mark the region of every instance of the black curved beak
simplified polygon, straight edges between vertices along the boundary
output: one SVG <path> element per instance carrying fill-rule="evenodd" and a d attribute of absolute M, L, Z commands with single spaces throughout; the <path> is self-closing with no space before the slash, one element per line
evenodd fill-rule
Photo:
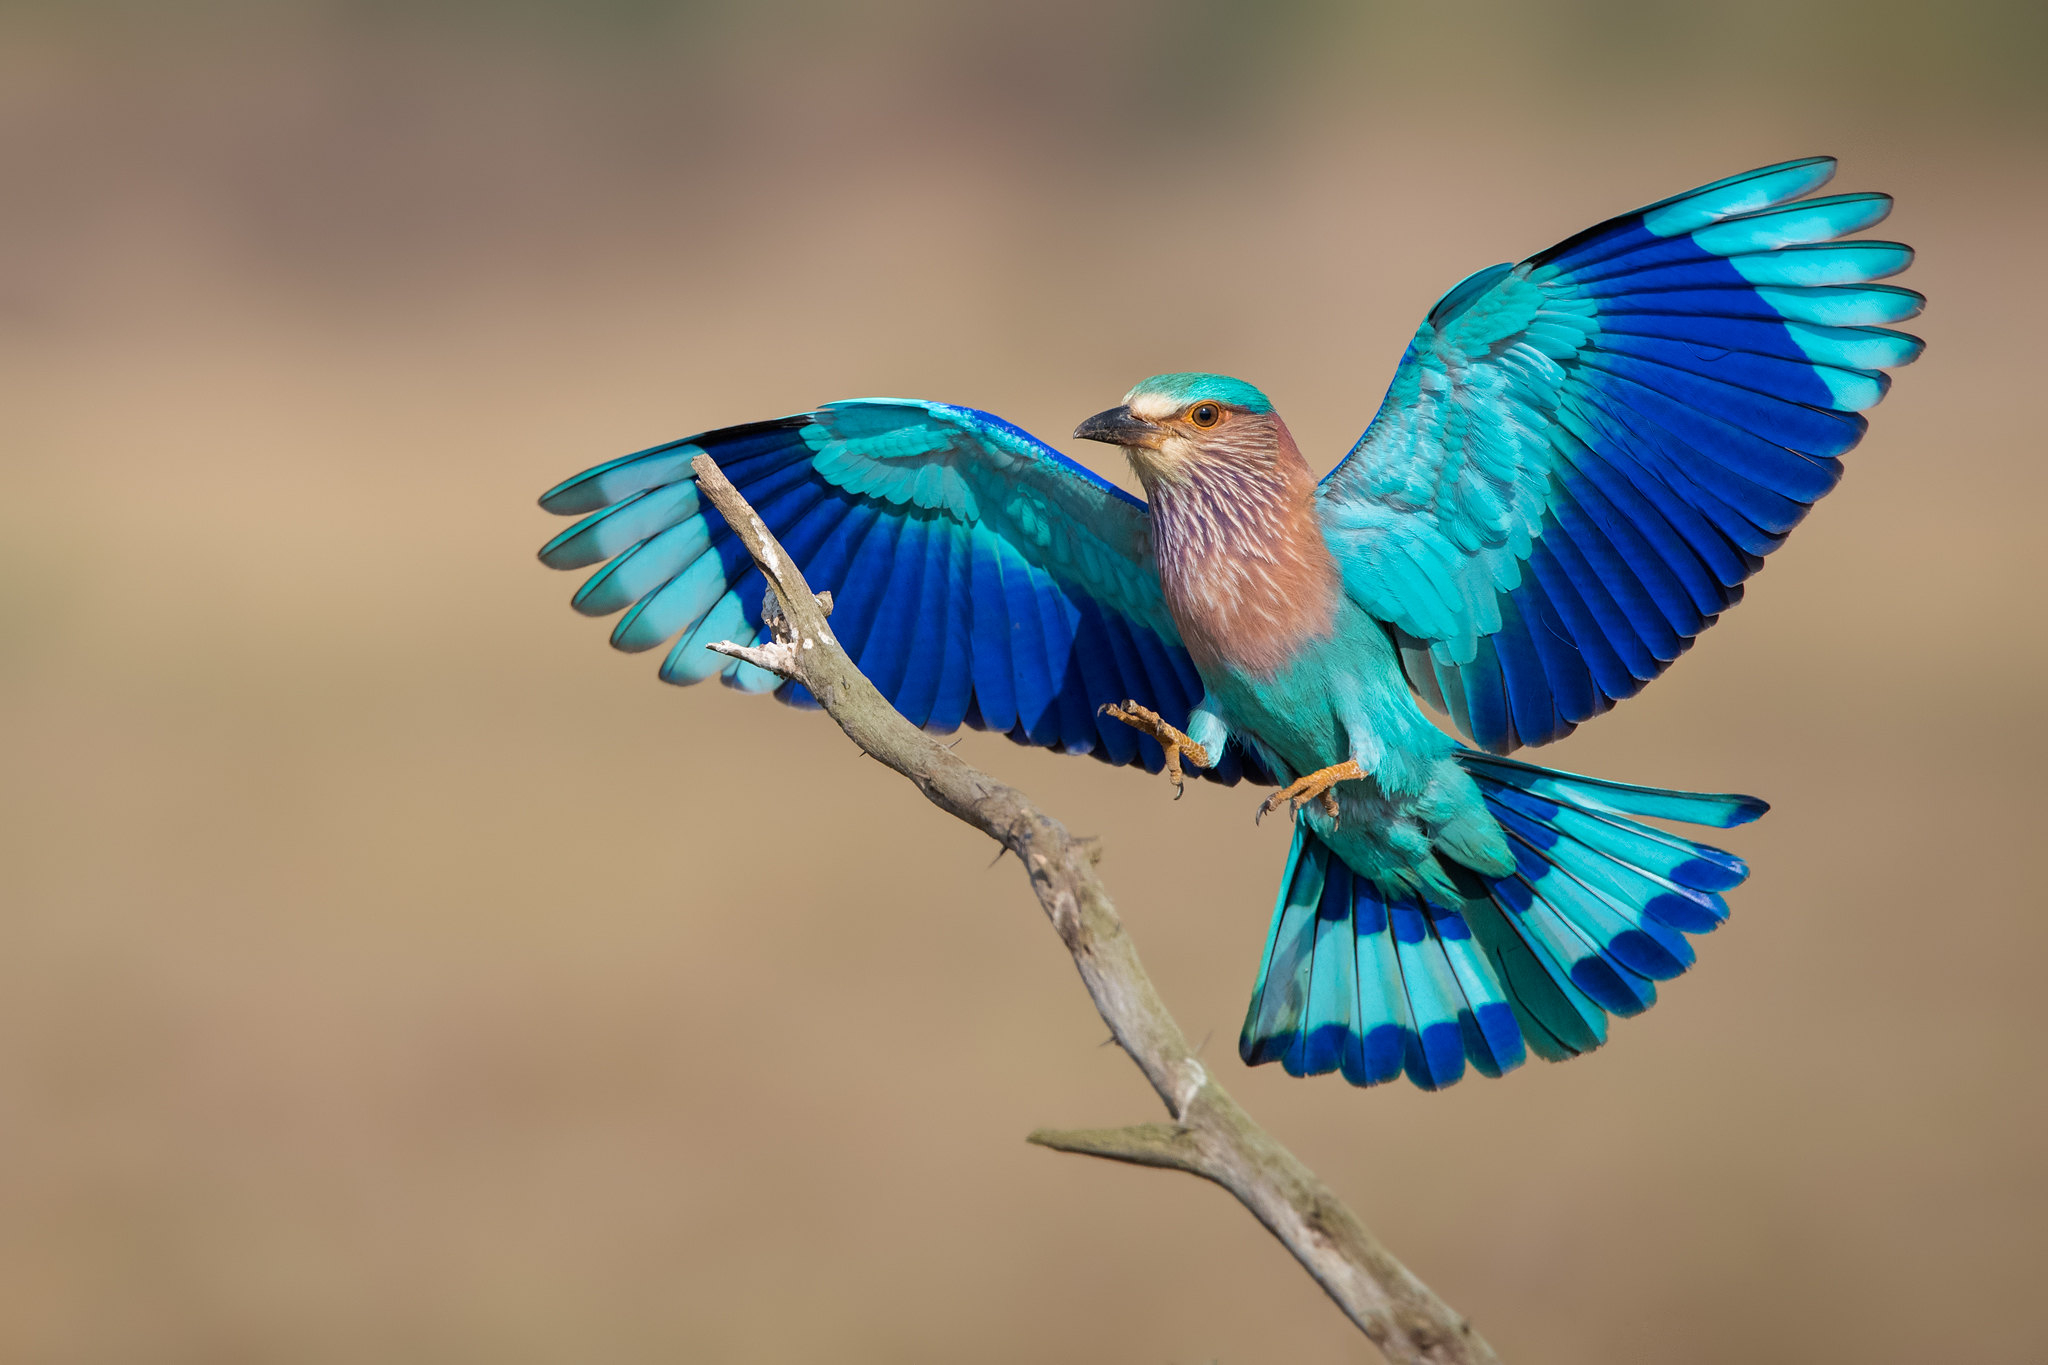
<path fill-rule="evenodd" d="M 1127 406 L 1121 406 L 1093 415 L 1074 429 L 1073 438 L 1091 440 L 1126 447 L 1154 447 L 1165 434 L 1165 429 L 1133 414 Z"/>

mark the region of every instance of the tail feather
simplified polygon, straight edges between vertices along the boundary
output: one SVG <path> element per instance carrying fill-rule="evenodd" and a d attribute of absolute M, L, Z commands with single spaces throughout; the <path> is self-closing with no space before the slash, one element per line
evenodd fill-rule
<path fill-rule="evenodd" d="M 1390 933 L 1385 902 L 1369 895 L 1361 902 L 1356 888 L 1371 889 L 1338 859 L 1329 858 L 1330 884 L 1326 893 L 1351 912 L 1357 947 L 1358 1012 L 1347 1035 L 1343 1069 L 1347 1081 L 1363 1086 L 1393 1079 L 1401 1074 L 1408 1057 L 1408 1039 L 1414 1035 L 1416 1027 L 1409 1005 L 1396 945 Z"/>
<path fill-rule="evenodd" d="M 1496 1077 L 1522 1064 L 1528 1052 L 1556 1061 L 1598 1048 L 1607 1038 L 1608 1017 L 1636 1015 L 1656 1002 L 1656 982 L 1681 975 L 1696 959 L 1688 935 L 1711 931 L 1728 916 L 1721 892 L 1741 883 L 1749 869 L 1733 855 L 1639 823 L 1637 815 L 1725 827 L 1753 820 L 1767 808 L 1755 798 L 1645 788 L 1581 777 L 1476 753 L 1460 756 L 1509 840 L 1516 868 L 1498 878 L 1451 866 L 1460 902 L 1446 906 L 1412 893 L 1389 893 L 1336 856 L 1305 818 L 1298 820 L 1240 1050 L 1247 1064 L 1277 1061 L 1294 1076 L 1340 1071 L 1354 1085 L 1380 1084 L 1403 1074 L 1425 1090 L 1448 1086 L 1470 1069 Z"/>
<path fill-rule="evenodd" d="M 1523 856 L 1518 862 L 1533 862 L 1533 868 L 1524 866 L 1524 875 L 1543 879 L 1558 871 L 1621 904 L 1681 929 L 1704 933 L 1727 919 L 1726 903 L 1719 893 L 1700 891 L 1665 878 L 1565 836 L 1562 831 L 1502 808 L 1495 813 Z"/>
<path fill-rule="evenodd" d="M 1466 1055 L 1481 1075 L 1496 1078 L 1525 1061 L 1526 1047 L 1501 981 L 1491 967 L 1465 916 L 1451 911 L 1435 921 L 1443 949 L 1468 1008 L 1458 1014 Z"/>
<path fill-rule="evenodd" d="M 1535 879 L 1525 875 L 1514 878 L 1528 898 L 1513 927 L 1524 937 L 1534 939 L 1544 949 L 1550 964 L 1560 967 L 1572 988 L 1606 1012 L 1626 1018 L 1642 1012 L 1656 1001 L 1653 981 L 1628 967 L 1595 928 L 1587 906 L 1569 877 L 1544 876 Z"/>
<path fill-rule="evenodd" d="M 1440 937 L 1433 933 L 1428 914 L 1418 901 L 1394 902 L 1388 909 L 1410 1012 L 1418 1027 L 1407 1037 L 1406 1072 L 1415 1083 L 1426 1089 L 1437 1089 L 1456 1082 L 1465 1072 L 1465 1015 L 1469 1014 Z"/>
<path fill-rule="evenodd" d="M 1335 900 L 1327 893 L 1319 899 L 1309 977 L 1308 1017 L 1312 1022 L 1348 1018 L 1353 1013 L 1356 997 L 1356 960 L 1347 923 L 1321 913 L 1322 906 Z M 1282 1063 L 1296 1074 L 1314 1074 L 1339 1069 L 1346 1036 L 1342 1029 L 1329 1027 L 1313 1027 L 1303 1030 L 1296 1045 Z"/>
<path fill-rule="evenodd" d="M 1492 896 L 1482 886 L 1478 897 L 1469 902 L 1468 915 L 1512 1006 L 1512 1017 L 1530 1050 L 1547 1061 L 1560 1061 L 1596 1049 L 1607 1040 L 1607 1014 L 1570 978 L 1571 955 L 1560 958 L 1549 936 L 1517 929 L 1511 916 L 1528 913 L 1535 899 L 1527 884 L 1518 878 L 1506 878 L 1492 884 Z M 1536 914 L 1548 915 L 1547 906 Z"/>
<path fill-rule="evenodd" d="M 1668 820 L 1716 828 L 1728 828 L 1753 821 L 1769 810 L 1768 803 L 1748 795 L 1697 793 L 1630 785 L 1561 772 L 1514 760 L 1467 750 L 1458 755 L 1462 764 L 1487 789 L 1509 788 L 1524 791 L 1583 810 Z"/>
<path fill-rule="evenodd" d="M 1510 811 L 1550 829 L 1609 858 L 1701 891 L 1716 892 L 1737 886 L 1748 876 L 1748 865 L 1737 856 L 1619 817 L 1560 805 L 1509 787 L 1487 791 L 1485 800 L 1492 809 Z"/>

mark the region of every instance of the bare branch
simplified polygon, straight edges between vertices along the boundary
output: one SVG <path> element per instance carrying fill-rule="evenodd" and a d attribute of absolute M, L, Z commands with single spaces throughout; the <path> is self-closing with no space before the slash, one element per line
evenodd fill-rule
<path fill-rule="evenodd" d="M 771 586 L 764 608 L 775 642 L 759 647 L 710 646 L 804 684 L 856 745 L 910 780 L 935 805 L 992 837 L 1022 862 L 1042 906 L 1071 955 L 1098 1012 L 1164 1103 L 1173 1121 L 1113 1129 L 1034 1132 L 1028 1140 L 1054 1149 L 1194 1173 L 1229 1190 L 1278 1238 L 1355 1324 L 1397 1365 L 1487 1365 L 1498 1358 L 1475 1330 L 1380 1245 L 1318 1177 L 1254 1122 L 1202 1066 L 1148 978 L 1096 872 L 1097 844 L 1077 838 L 1016 790 L 982 773 L 901 716 L 849 659 L 826 624 L 830 604 L 815 597 L 791 559 L 707 454 L 692 461 L 699 488 L 733 527 Z"/>

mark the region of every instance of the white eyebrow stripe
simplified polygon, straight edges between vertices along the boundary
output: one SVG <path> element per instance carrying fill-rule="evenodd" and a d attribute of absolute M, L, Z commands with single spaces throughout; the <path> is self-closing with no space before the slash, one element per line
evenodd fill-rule
<path fill-rule="evenodd" d="M 1162 394 L 1156 393 L 1140 394 L 1135 390 L 1126 396 L 1126 405 L 1134 415 L 1147 420 L 1155 421 L 1177 415 L 1184 405 Z"/>

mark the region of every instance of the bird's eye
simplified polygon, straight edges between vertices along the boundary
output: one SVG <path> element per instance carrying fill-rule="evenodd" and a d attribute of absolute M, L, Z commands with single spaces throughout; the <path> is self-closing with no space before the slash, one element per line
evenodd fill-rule
<path fill-rule="evenodd" d="M 1194 426 L 1204 429 L 1214 428 L 1222 419 L 1223 413 L 1221 406 L 1211 401 L 1195 404 L 1188 412 L 1188 419 Z"/>

